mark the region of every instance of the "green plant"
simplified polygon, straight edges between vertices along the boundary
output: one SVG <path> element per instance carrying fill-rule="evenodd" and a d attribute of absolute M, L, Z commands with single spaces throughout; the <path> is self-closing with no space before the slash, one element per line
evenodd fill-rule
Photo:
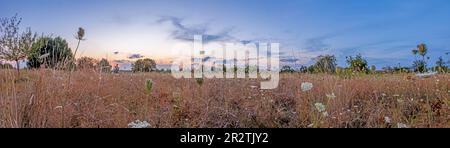
<path fill-rule="evenodd" d="M 422 73 L 427 71 L 427 63 L 426 59 L 430 59 L 428 58 L 430 57 L 426 58 L 426 54 L 428 53 L 428 48 L 426 44 L 422 43 L 418 45 L 417 44 L 417 48 L 412 50 L 412 53 L 416 56 L 416 60 L 413 63 L 414 71 L 416 72 L 420 72 Z M 420 60 L 417 59 L 417 55 L 423 56 L 422 57 L 422 59 Z"/>
<path fill-rule="evenodd" d="M 146 79 L 145 87 L 147 98 L 145 100 L 145 105 L 143 111 L 144 109 L 144 116 L 145 120 L 148 120 L 148 114 L 149 110 L 148 109 L 150 106 L 150 100 L 151 102 L 153 98 L 152 95 L 153 87 L 154 83 L 153 80 L 149 79 L 147 81 Z M 156 103 L 157 107 L 158 113 L 160 109 L 158 102 L 157 104 Z M 159 126 L 159 120 L 158 123 L 156 126 Z"/>
<path fill-rule="evenodd" d="M 196 83 L 201 86 L 202 84 L 203 86 L 204 80 L 203 78 L 196 78 Z"/>
<path fill-rule="evenodd" d="M 422 73 L 427 71 L 427 63 L 425 61 L 421 60 L 416 60 L 418 61 L 414 61 L 413 66 L 415 68 L 414 70 L 415 72 L 419 72 Z"/>
<path fill-rule="evenodd" d="M 153 81 L 150 79 L 146 81 L 146 91 L 148 95 L 149 93 L 149 96 L 152 92 L 153 88 Z"/>
<path fill-rule="evenodd" d="M 349 78 L 353 77 L 355 73 L 354 72 L 352 69 L 346 68 L 342 68 L 338 67 L 336 70 L 336 73 L 339 77 L 348 79 Z"/>

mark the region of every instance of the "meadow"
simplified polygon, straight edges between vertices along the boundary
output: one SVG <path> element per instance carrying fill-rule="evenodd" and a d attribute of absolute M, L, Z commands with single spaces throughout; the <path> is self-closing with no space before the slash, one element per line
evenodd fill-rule
<path fill-rule="evenodd" d="M 175 79 L 168 73 L 128 73 L 110 74 L 86 70 L 73 72 L 39 69 L 37 70 L 22 70 L 18 79 L 14 70 L 0 70 L 0 128 L 61 128 L 126 128 L 132 122 L 137 120 L 149 122 L 151 128 L 312 128 L 389 128 L 450 127 L 450 75 L 446 74 L 435 75 L 429 78 L 419 78 L 412 74 L 372 74 L 349 77 L 342 77 L 338 75 L 290 73 L 282 74 L 278 89 L 268 90 L 259 90 L 260 79 L 205 79 L 201 81 L 194 79 Z M 146 89 L 146 81 L 150 79 L 153 83 L 151 92 Z"/>

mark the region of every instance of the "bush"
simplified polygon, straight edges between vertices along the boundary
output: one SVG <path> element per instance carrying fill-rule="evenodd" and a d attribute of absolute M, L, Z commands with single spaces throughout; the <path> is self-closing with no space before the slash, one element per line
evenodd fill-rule
<path fill-rule="evenodd" d="M 156 69 L 156 62 L 154 60 L 146 58 L 147 59 L 140 59 L 136 61 L 133 65 L 133 72 L 150 72 Z"/>
<path fill-rule="evenodd" d="M 359 53 L 358 55 L 355 56 L 357 57 L 353 57 L 351 56 L 347 57 L 347 62 L 349 66 L 353 71 L 358 72 L 367 72 L 368 70 L 368 64 L 367 60 L 363 58 Z"/>
<path fill-rule="evenodd" d="M 316 58 L 316 62 L 313 66 L 314 72 L 319 73 L 323 73 L 334 74 L 336 71 L 336 59 L 334 55 L 322 55 Z"/>
<path fill-rule="evenodd" d="M 73 54 L 71 49 L 70 49 L 66 40 L 60 37 L 53 38 L 51 37 L 41 37 L 32 45 L 32 49 L 30 53 L 28 55 L 28 60 L 27 64 L 29 68 L 40 68 L 40 67 L 45 65 L 45 67 L 52 68 L 68 68 L 68 66 L 72 65 L 73 58 Z"/>

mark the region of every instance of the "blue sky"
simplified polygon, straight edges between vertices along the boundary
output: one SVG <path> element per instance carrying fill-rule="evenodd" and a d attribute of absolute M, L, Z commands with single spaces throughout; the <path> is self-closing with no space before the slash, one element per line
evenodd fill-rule
<path fill-rule="evenodd" d="M 79 26 L 84 27 L 87 32 L 87 40 L 81 44 L 81 55 L 114 60 L 129 61 L 136 57 L 148 57 L 156 59 L 162 63 L 171 58 L 169 48 L 192 34 L 201 34 L 210 37 L 211 41 L 225 41 L 229 40 L 279 42 L 281 46 L 282 58 L 291 60 L 284 64 L 311 64 L 311 58 L 323 54 L 330 54 L 337 55 L 339 66 L 345 66 L 345 57 L 359 53 L 368 59 L 370 65 L 376 65 L 380 68 L 387 65 L 397 65 L 410 66 L 414 57 L 410 51 L 418 44 L 424 42 L 429 46 L 429 55 L 433 64 L 439 56 L 449 59 L 445 53 L 450 52 L 450 1 L 445 0 L 316 0 L 139 0 L 14 0 L 0 0 L 0 17 L 9 17 L 17 13 L 23 18 L 23 26 L 29 26 L 36 32 L 61 36 L 67 39 L 73 48 L 76 42 L 73 36 Z"/>

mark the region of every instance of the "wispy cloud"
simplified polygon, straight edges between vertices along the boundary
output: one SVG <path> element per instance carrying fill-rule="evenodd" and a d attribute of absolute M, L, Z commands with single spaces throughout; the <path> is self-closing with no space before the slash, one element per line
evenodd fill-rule
<path fill-rule="evenodd" d="M 132 63 L 132 61 L 128 60 L 113 60 L 112 62 L 119 64 L 123 64 Z"/>
<path fill-rule="evenodd" d="M 305 44 L 305 49 L 312 50 L 325 50 L 330 48 L 331 46 L 330 44 L 326 43 L 326 39 L 332 38 L 330 37 L 315 37 L 317 38 L 313 38 L 307 39 L 307 40 Z"/>
<path fill-rule="evenodd" d="M 213 33 L 209 30 L 209 25 L 205 24 L 197 25 L 187 25 L 183 23 L 183 19 L 178 17 L 168 16 L 164 16 L 166 17 L 162 17 L 156 22 L 159 23 L 164 23 L 168 22 L 176 28 L 171 32 L 171 37 L 178 40 L 187 41 L 193 41 L 194 35 L 203 35 L 203 42 L 208 43 L 208 42 L 221 41 L 226 41 L 234 39 L 230 34 L 233 29 L 234 28 L 230 28 L 224 29 L 221 32 Z"/>
<path fill-rule="evenodd" d="M 299 61 L 299 59 L 294 57 L 286 57 L 282 59 L 280 59 L 280 62 L 287 63 L 295 63 Z"/>
<path fill-rule="evenodd" d="M 131 59 L 138 59 L 146 57 L 140 54 L 131 54 L 126 58 Z"/>

